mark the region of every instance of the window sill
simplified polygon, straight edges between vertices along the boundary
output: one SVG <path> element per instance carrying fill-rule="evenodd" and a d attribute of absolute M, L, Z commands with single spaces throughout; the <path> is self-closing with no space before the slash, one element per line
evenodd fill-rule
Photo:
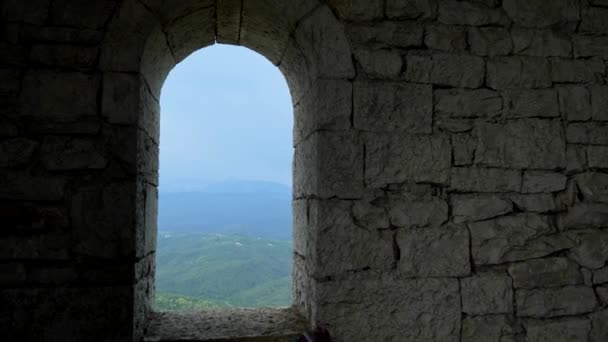
<path fill-rule="evenodd" d="M 156 312 L 151 315 L 144 342 L 176 342 L 189 341 L 204 342 L 219 341 L 260 342 L 288 342 L 303 333 L 307 327 L 305 322 L 294 310 L 287 308 L 266 308 L 264 309 L 232 309 L 189 312 Z"/>

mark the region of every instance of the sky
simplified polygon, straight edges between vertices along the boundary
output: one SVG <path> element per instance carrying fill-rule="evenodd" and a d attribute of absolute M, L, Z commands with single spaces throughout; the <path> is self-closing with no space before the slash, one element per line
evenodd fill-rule
<path fill-rule="evenodd" d="M 160 177 L 160 189 L 184 182 L 197 183 L 237 180 L 269 181 L 291 186 L 293 112 L 291 99 L 286 81 L 277 67 L 256 52 L 243 47 L 216 44 L 196 52 L 177 65 L 170 73 L 162 89 L 161 98 Z"/>

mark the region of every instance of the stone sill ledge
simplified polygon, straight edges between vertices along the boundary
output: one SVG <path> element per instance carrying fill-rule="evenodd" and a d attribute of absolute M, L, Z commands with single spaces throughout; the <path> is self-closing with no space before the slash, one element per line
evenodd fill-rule
<path fill-rule="evenodd" d="M 307 327 L 305 320 L 290 308 L 266 308 L 262 309 L 231 309 L 188 312 L 156 312 L 151 315 L 144 342 L 183 342 L 187 341 L 202 342 L 236 341 L 241 342 L 290 342 L 305 331 Z"/>

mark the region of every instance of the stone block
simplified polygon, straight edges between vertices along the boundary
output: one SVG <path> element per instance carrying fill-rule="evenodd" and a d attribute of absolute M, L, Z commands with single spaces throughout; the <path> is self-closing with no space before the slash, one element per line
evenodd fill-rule
<path fill-rule="evenodd" d="M 29 71 L 25 76 L 21 96 L 22 115 L 37 117 L 55 121 L 73 121 L 85 116 L 95 116 L 97 112 L 97 97 L 99 84 L 97 76 L 77 72 L 41 71 Z"/>
<path fill-rule="evenodd" d="M 571 318 L 569 319 L 561 319 L 546 321 L 537 321 L 535 320 L 526 322 L 526 341 L 550 342 L 557 341 L 586 341 L 589 335 L 591 325 L 588 318 Z"/>
<path fill-rule="evenodd" d="M 96 66 L 99 50 L 97 47 L 90 47 L 77 45 L 59 44 L 35 44 L 30 51 L 30 62 L 47 66 L 61 67 L 71 69 L 91 69 Z"/>
<path fill-rule="evenodd" d="M 468 25 L 475 26 L 498 25 L 505 25 L 508 21 L 502 10 L 488 7 L 478 3 L 452 0 L 439 0 L 438 20 L 442 23 L 452 25 Z"/>
<path fill-rule="evenodd" d="M 512 40 L 509 32 L 506 28 L 490 27 L 482 27 L 480 28 L 474 27 L 469 30 L 468 39 L 472 53 L 476 55 L 495 57 L 493 56 L 507 55 L 511 53 L 513 48 Z"/>
<path fill-rule="evenodd" d="M 0 209 L 0 214 L 3 218 L 4 226 L 11 229 L 11 231 L 20 233 L 60 231 L 69 227 L 69 220 L 66 215 L 64 208 L 56 206 L 52 206 L 37 204 L 32 204 L 14 201 L 16 202 L 4 203 Z"/>
<path fill-rule="evenodd" d="M 565 286 L 567 287 L 540 289 L 519 289 L 516 293 L 517 316 L 522 317 L 531 317 L 542 318 L 571 315 L 578 315 L 588 313 L 594 310 L 597 306 L 597 301 L 592 288 L 581 286 Z"/>
<path fill-rule="evenodd" d="M 144 80 L 139 77 L 131 74 L 123 73 L 105 73 L 103 77 L 102 114 L 111 124 L 120 124 L 133 125 L 137 124 L 139 118 L 140 110 L 139 102 L 140 98 L 132 95 L 139 94 Z"/>
<path fill-rule="evenodd" d="M 552 85 L 551 81 L 550 66 L 548 60 L 538 57 L 527 57 L 512 56 L 508 57 L 497 57 L 487 62 L 486 83 L 490 88 L 497 89 L 522 88 L 547 88 Z"/>
<path fill-rule="evenodd" d="M 552 194 L 548 194 L 513 194 L 509 196 L 509 197 L 516 207 L 523 211 L 530 212 L 543 213 L 555 211 L 559 210 L 558 206 L 555 199 Z"/>
<path fill-rule="evenodd" d="M 77 2 L 66 0 L 51 1 L 50 16 L 50 21 L 53 25 L 95 29 L 99 29 L 103 28 L 117 6 L 116 0 L 102 0 L 89 3 Z"/>
<path fill-rule="evenodd" d="M 469 316 L 463 319 L 462 338 L 462 342 L 499 341 L 516 341 L 516 335 L 522 330 L 509 315 L 490 315 L 486 316 Z"/>
<path fill-rule="evenodd" d="M 560 117 L 560 111 L 557 91 L 553 89 L 514 89 L 505 91 L 502 94 L 505 100 L 505 106 L 506 116 L 510 118 L 543 117 Z"/>
<path fill-rule="evenodd" d="M 464 278 L 460 279 L 462 298 L 463 312 L 469 315 L 479 315 L 509 313 L 513 312 L 513 291 L 511 278 L 506 274 L 492 273 L 486 272 L 484 273 L 479 273 L 471 277 Z"/>
<path fill-rule="evenodd" d="M 600 228 L 608 225 L 608 205 L 601 203 L 578 203 L 568 209 L 568 211 L 565 216 L 561 217 L 559 222 L 563 229 L 577 229 Z"/>
<path fill-rule="evenodd" d="M 566 170 L 568 174 L 576 173 L 581 172 L 586 169 L 587 163 L 586 148 L 585 146 L 568 144 L 566 153 L 567 161 L 567 165 Z"/>
<path fill-rule="evenodd" d="M 608 173 L 592 172 L 576 175 L 575 178 L 578 190 L 582 196 L 584 201 L 591 202 L 595 202 L 608 203 Z"/>
<path fill-rule="evenodd" d="M 601 284 L 608 283 L 608 266 L 601 268 L 593 271 L 593 284 Z"/>
<path fill-rule="evenodd" d="M 428 53 L 410 52 L 406 58 L 406 63 L 407 67 L 405 77 L 409 82 L 428 83 L 445 86 L 472 88 L 478 88 L 482 86 L 485 72 L 485 65 L 484 60 L 480 57 L 462 54 L 432 53 Z"/>
<path fill-rule="evenodd" d="M 582 10 L 582 17 L 581 23 L 579 28 L 579 32 L 583 33 L 592 34 L 608 34 L 608 9 L 599 7 L 587 7 Z"/>
<path fill-rule="evenodd" d="M 367 198 L 354 203 L 352 209 L 352 214 L 355 220 L 361 225 L 369 229 L 386 229 L 390 228 L 389 216 L 384 206 L 376 203 L 376 199 L 371 200 Z"/>
<path fill-rule="evenodd" d="M 572 57 L 572 43 L 571 39 L 568 35 L 557 32 L 553 30 L 536 30 L 516 28 L 511 30 L 511 35 L 513 42 L 513 52 L 518 55 L 545 57 L 557 56 L 562 57 Z"/>
<path fill-rule="evenodd" d="M 588 164 L 590 168 L 600 168 L 604 169 L 608 168 L 608 146 L 589 146 L 587 150 Z"/>
<path fill-rule="evenodd" d="M 569 123 L 566 130 L 566 138 L 568 143 L 577 144 L 606 145 L 608 145 L 608 123 L 592 122 L 594 123 Z"/>
<path fill-rule="evenodd" d="M 558 88 L 560 107 L 561 114 L 569 121 L 585 121 L 591 119 L 591 103 L 589 91 L 584 86 L 562 86 Z"/>
<path fill-rule="evenodd" d="M 523 176 L 522 193 L 542 193 L 557 192 L 565 189 L 566 187 L 567 177 L 560 173 L 555 172 L 533 171 L 525 171 Z"/>
<path fill-rule="evenodd" d="M 601 304 L 604 307 L 608 306 L 608 285 L 603 285 L 601 286 L 597 286 L 595 289 L 597 296 L 598 297 Z"/>
<path fill-rule="evenodd" d="M 366 21 L 383 18 L 384 14 L 384 4 L 382 0 L 329 0 L 328 3 L 337 14 L 339 18 L 350 21 Z"/>
<path fill-rule="evenodd" d="M 431 85 L 425 85 L 390 82 L 369 82 L 362 81 L 354 83 L 354 125 L 358 130 L 376 132 L 389 132 L 400 131 L 410 133 L 431 133 L 433 102 L 433 94 Z"/>
<path fill-rule="evenodd" d="M 608 231 L 604 230 L 597 229 L 593 230 L 581 230 L 568 232 L 569 238 L 573 241 L 574 245 L 570 250 L 568 256 L 579 264 L 590 269 L 598 269 L 606 266 L 606 262 L 608 261 Z M 604 209 L 604 215 L 608 212 Z"/>
<path fill-rule="evenodd" d="M 299 103 L 304 94 L 308 92 L 311 87 L 313 76 L 310 71 L 309 66 L 303 53 L 293 37 L 291 37 L 287 44 L 285 53 L 278 67 L 281 72 L 284 76 L 287 82 L 290 91 L 292 102 L 295 105 Z"/>
<path fill-rule="evenodd" d="M 216 29 L 216 11 L 214 7 L 207 7 L 191 13 L 176 20 L 165 26 L 166 38 L 173 55 L 177 64 L 193 52 L 197 50 L 215 43 Z"/>
<path fill-rule="evenodd" d="M 513 210 L 513 205 L 511 201 L 495 195 L 459 194 L 453 194 L 451 197 L 451 203 L 453 219 L 455 223 L 459 223 L 475 221 L 479 221 L 507 214 Z"/>
<path fill-rule="evenodd" d="M 469 248 L 469 233 L 465 227 L 452 225 L 442 226 L 443 227 L 433 228 L 411 229 L 397 233 L 397 242 L 400 252 L 400 257 L 398 263 L 399 274 L 410 277 L 457 277 L 469 275 L 471 271 Z"/>
<path fill-rule="evenodd" d="M 530 213 L 522 213 L 511 216 L 506 216 L 484 221 L 468 223 L 471 234 L 472 256 L 476 265 L 495 264 L 526 259 L 542 257 L 572 246 L 572 242 L 568 237 L 550 234 L 557 232 L 548 217 Z"/>
<path fill-rule="evenodd" d="M 217 0 L 216 4 L 217 36 L 216 38 L 218 43 L 223 44 L 238 44 L 241 22 L 242 4 L 242 0 Z"/>
<path fill-rule="evenodd" d="M 38 147 L 38 143 L 33 140 L 22 138 L 16 138 L 12 139 L 6 140 L 0 142 L 0 167 L 4 168 L 7 167 L 13 167 L 22 165 L 30 161 L 33 154 Z"/>
<path fill-rule="evenodd" d="M 608 340 L 608 324 L 606 324 L 608 321 L 608 309 L 601 311 L 597 312 L 590 315 L 591 319 L 591 324 L 592 328 L 589 336 L 591 342 L 600 342 Z"/>
<path fill-rule="evenodd" d="M 591 95 L 591 107 L 592 113 L 591 113 L 593 120 L 602 121 L 608 121 L 608 86 L 592 86 L 589 88 Z"/>
<path fill-rule="evenodd" d="M 80 138 L 58 137 L 53 136 L 45 138 L 41 147 L 41 157 L 42 163 L 47 170 L 66 170 L 89 169 L 102 169 L 106 167 L 108 160 L 103 147 L 101 143 L 92 139 Z"/>
<path fill-rule="evenodd" d="M 466 89 L 435 89 L 433 94 L 434 96 L 434 112 L 439 116 L 445 116 L 457 118 L 480 117 L 494 117 L 500 115 L 503 107 L 503 102 L 502 98 L 497 92 L 487 89 L 468 90 Z"/>
<path fill-rule="evenodd" d="M 406 196 L 390 197 L 388 213 L 391 226 L 412 228 L 415 227 L 425 227 L 427 226 L 436 227 L 446 222 L 448 218 L 448 205 L 446 201 L 440 198 L 427 196 L 405 195 Z"/>
<path fill-rule="evenodd" d="M 365 181 L 368 186 L 375 187 L 381 187 L 393 183 L 402 183 L 406 181 L 422 182 L 440 184 L 447 184 L 451 166 L 451 146 L 448 137 L 438 135 L 434 136 L 391 135 L 367 134 L 365 141 Z"/>
<path fill-rule="evenodd" d="M 561 25 L 572 24 L 578 21 L 580 17 L 579 15 L 580 11 L 579 2 L 575 0 L 540 0 L 536 1 L 516 0 L 504 0 L 503 7 L 507 14 L 515 23 L 524 27 L 548 27 L 556 25 Z"/>
<path fill-rule="evenodd" d="M 3 171 L 0 180 L 0 199 L 19 200 L 44 201 L 60 201 L 63 197 L 67 181 L 64 177 L 52 175 L 33 175 L 23 171 Z"/>
<path fill-rule="evenodd" d="M 581 35 L 577 35 L 573 37 L 574 57 L 578 58 L 583 57 L 600 57 L 605 59 L 608 58 L 608 37 L 604 36 L 595 36 Z"/>
<path fill-rule="evenodd" d="M 358 137 L 349 132 L 318 132 L 313 134 L 299 144 L 296 148 L 294 159 L 294 197 L 317 196 L 323 199 L 336 196 L 342 198 L 360 198 L 363 185 L 363 160 L 362 145 Z"/>
<path fill-rule="evenodd" d="M 387 0 L 386 5 L 386 15 L 390 18 L 424 19 L 436 18 L 437 14 L 437 0 Z"/>
<path fill-rule="evenodd" d="M 347 34 L 355 46 L 359 45 L 363 45 L 376 48 L 404 48 L 417 46 L 421 46 L 423 42 L 424 27 L 415 21 L 405 21 L 401 22 L 395 21 L 384 21 L 371 24 L 349 24 L 347 27 Z"/>
<path fill-rule="evenodd" d="M 434 50 L 440 50 L 449 52 L 462 51 L 466 50 L 467 46 L 467 32 L 464 27 L 438 24 L 428 25 L 425 33 L 424 42 L 427 47 Z"/>
<path fill-rule="evenodd" d="M 273 2 L 267 1 L 246 0 L 242 1 L 239 38 L 239 45 L 245 46 L 259 53 L 270 61 L 275 65 L 279 64 L 286 48 L 293 26 L 288 14 L 279 12 L 279 7 L 282 2 L 278 1 Z M 308 44 L 307 48 L 302 52 L 314 54 L 318 52 L 315 45 L 307 39 L 322 39 L 326 38 L 333 39 L 336 35 L 340 36 L 342 32 L 337 32 L 335 26 L 335 18 L 326 17 L 325 10 L 330 11 L 325 5 L 322 11 L 318 10 L 310 17 L 305 18 L 303 22 L 307 21 L 307 25 L 311 25 L 311 22 L 306 19 L 315 20 L 317 25 L 324 25 L 328 30 L 328 37 L 320 36 L 316 36 L 311 32 L 306 32 L 304 35 L 313 34 L 305 37 L 296 32 L 296 38 L 301 45 Z M 350 67 L 347 65 L 334 65 L 338 68 L 345 67 Z M 341 58 L 331 53 L 333 58 Z M 313 27 L 307 26 L 307 30 Z M 336 41 L 336 48 L 338 45 L 338 41 Z M 344 37 L 339 37 L 339 41 Z"/>
<path fill-rule="evenodd" d="M 524 288 L 555 287 L 570 285 L 579 285 L 583 284 L 583 278 L 578 265 L 569 259 L 562 257 L 551 257 L 547 258 L 530 260 L 509 265 L 508 271 L 513 281 L 515 289 Z"/>
<path fill-rule="evenodd" d="M 474 154 L 477 143 L 475 138 L 469 134 L 463 133 L 462 133 L 452 135 L 453 157 L 453 164 L 456 166 L 468 166 L 473 164 Z"/>
<path fill-rule="evenodd" d="M 366 75 L 370 78 L 375 79 L 387 79 L 396 78 L 401 73 L 403 66 L 403 59 L 399 53 L 386 50 L 377 50 L 359 49 L 354 52 L 355 58 L 361 66 Z"/>
<path fill-rule="evenodd" d="M 465 192 L 512 192 L 520 190 L 522 181 L 521 172 L 513 170 L 499 169 L 472 168 L 454 167 L 451 173 L 451 190 Z"/>
<path fill-rule="evenodd" d="M 504 126 L 500 124 L 482 123 L 478 124 L 475 131 L 478 138 L 478 144 L 475 155 L 475 164 L 496 167 L 550 169 L 564 168 L 566 164 L 566 146 L 562 126 L 560 122 L 556 120 L 522 119 L 507 122 Z"/>
<path fill-rule="evenodd" d="M 597 58 L 585 59 L 575 59 L 553 58 L 551 61 L 552 81 L 559 83 L 593 83 L 591 84 L 603 83 L 603 80 L 606 74 L 606 67 L 601 59 Z M 600 89 L 603 87 L 595 86 L 591 90 L 596 89 Z M 603 101 L 607 101 L 605 98 Z"/>

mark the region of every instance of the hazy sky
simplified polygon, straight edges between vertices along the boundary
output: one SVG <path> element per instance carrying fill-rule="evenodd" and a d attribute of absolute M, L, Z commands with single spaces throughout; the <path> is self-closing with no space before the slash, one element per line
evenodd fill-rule
<path fill-rule="evenodd" d="M 234 179 L 271 181 L 291 185 L 293 111 L 288 88 L 285 79 L 278 69 L 262 56 L 245 48 L 226 45 L 215 45 L 198 51 L 176 66 L 169 75 L 162 89 L 161 104 L 160 174 L 162 191 L 163 185 L 183 181 L 214 181 Z"/>

